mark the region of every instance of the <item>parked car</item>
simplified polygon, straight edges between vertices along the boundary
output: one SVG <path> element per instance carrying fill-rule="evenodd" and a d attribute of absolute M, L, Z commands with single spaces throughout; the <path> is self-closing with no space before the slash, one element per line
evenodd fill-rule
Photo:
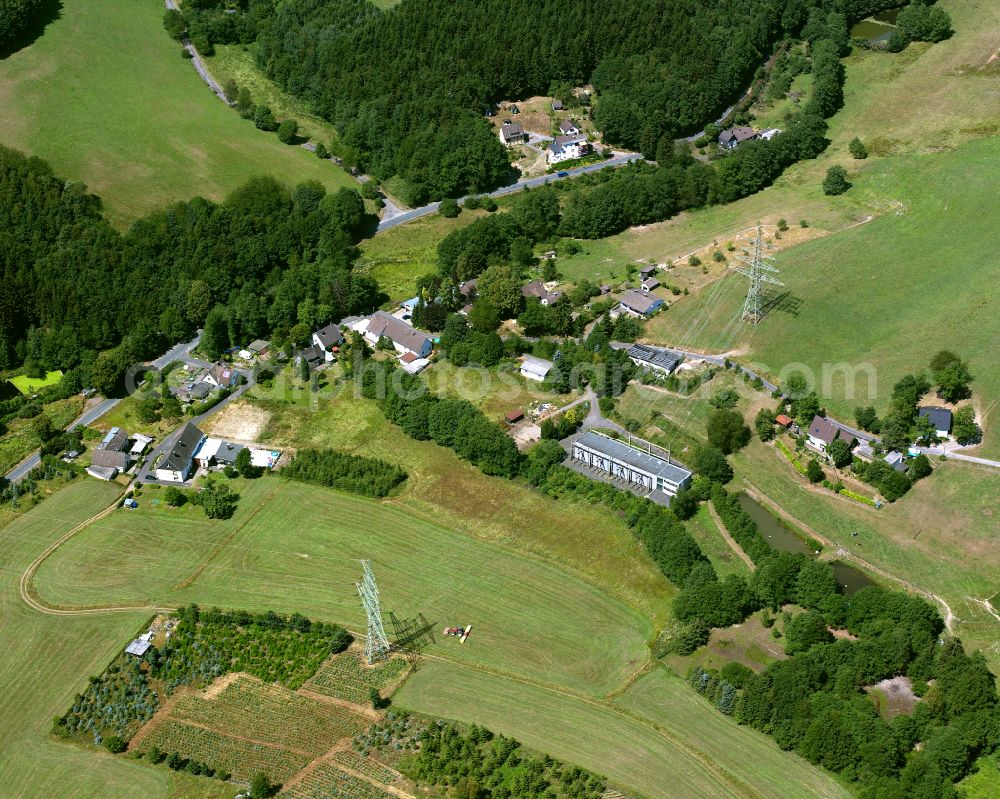
<path fill-rule="evenodd" d="M 560 171 L 556 174 L 559 178 L 563 178 L 568 177 L 569 173 L 568 171 Z"/>

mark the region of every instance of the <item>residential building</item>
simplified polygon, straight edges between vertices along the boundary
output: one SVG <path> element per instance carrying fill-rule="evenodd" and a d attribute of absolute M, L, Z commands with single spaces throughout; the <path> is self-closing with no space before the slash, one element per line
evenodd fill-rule
<path fill-rule="evenodd" d="M 205 372 L 201 379 L 204 382 L 219 388 L 226 388 L 234 386 L 238 379 L 238 372 L 231 365 L 218 362 Z"/>
<path fill-rule="evenodd" d="M 414 328 L 405 322 L 383 311 L 377 311 L 368 319 L 362 334 L 373 346 L 383 337 L 389 338 L 397 352 L 401 353 L 412 352 L 419 358 L 425 358 L 430 355 L 433 348 L 433 340 L 428 334 Z"/>
<path fill-rule="evenodd" d="M 300 364 L 303 359 L 314 369 L 326 363 L 326 351 L 320 346 L 314 344 L 309 347 L 299 351 L 295 357 L 296 363 Z"/>
<path fill-rule="evenodd" d="M 692 477 L 692 472 L 658 455 L 652 454 L 651 449 L 644 451 L 624 442 L 610 438 L 594 431 L 588 431 L 573 443 L 571 456 L 574 460 L 603 473 L 652 493 L 659 492 L 669 497 L 674 496 L 677 491 L 690 485 Z"/>
<path fill-rule="evenodd" d="M 788 415 L 784 414 L 778 414 L 775 418 L 775 423 L 781 427 L 787 429 L 792 425 L 793 421 Z"/>
<path fill-rule="evenodd" d="M 540 279 L 529 283 L 521 287 L 521 292 L 523 297 L 528 298 L 534 297 L 539 299 L 540 303 L 544 306 L 554 304 L 561 296 L 561 292 L 551 292 L 547 290 L 544 284 Z"/>
<path fill-rule="evenodd" d="M 628 350 L 628 355 L 634 363 L 644 369 L 666 375 L 671 374 L 677 367 L 683 359 L 683 355 L 673 351 L 641 344 L 634 344 Z"/>
<path fill-rule="evenodd" d="M 105 435 L 97 449 L 115 452 L 124 452 L 128 447 L 129 436 L 127 432 L 116 426 L 111 428 Z"/>
<path fill-rule="evenodd" d="M 254 356 L 265 360 L 269 354 L 269 341 L 258 339 L 250 343 L 247 348 Z"/>
<path fill-rule="evenodd" d="M 552 111 L 562 111 L 564 107 L 563 102 L 559 99 L 554 99 L 551 104 Z"/>
<path fill-rule="evenodd" d="M 101 470 L 125 471 L 130 465 L 132 460 L 129 450 L 129 437 L 127 432 L 117 426 L 111 428 L 105 435 L 101 442 L 92 454 L 91 466 Z M 112 479 L 113 474 L 108 478 L 103 471 L 94 475 L 102 479 Z"/>
<path fill-rule="evenodd" d="M 932 406 L 927 406 L 919 408 L 919 416 L 928 419 L 934 429 L 937 436 L 941 438 L 946 438 L 950 433 L 952 422 L 952 413 L 949 409 Z"/>
<path fill-rule="evenodd" d="M 720 146 L 728 150 L 732 150 L 747 141 L 753 140 L 757 138 L 757 133 L 752 128 L 745 126 L 735 126 L 722 131 L 718 140 Z"/>
<path fill-rule="evenodd" d="M 575 137 L 579 136 L 581 132 L 574 122 L 569 120 L 562 120 L 559 125 L 560 135 Z"/>
<path fill-rule="evenodd" d="M 640 276 L 642 280 L 644 280 L 654 275 L 658 271 L 658 267 L 655 265 L 644 265 L 639 271 Z"/>
<path fill-rule="evenodd" d="M 526 378 L 538 382 L 544 381 L 548 374 L 554 367 L 555 363 L 529 355 L 523 355 L 520 370 L 520 374 Z"/>
<path fill-rule="evenodd" d="M 770 128 L 760 132 L 758 139 L 769 141 L 778 135 L 782 133 L 781 129 L 774 128 Z"/>
<path fill-rule="evenodd" d="M 510 146 L 516 144 L 526 143 L 529 139 L 528 135 L 524 130 L 520 123 L 510 122 L 504 122 L 501 126 L 499 136 L 503 144 Z"/>
<path fill-rule="evenodd" d="M 644 293 L 648 293 L 656 288 L 658 288 L 660 285 L 659 281 L 654 277 L 650 277 L 641 282 L 641 289 Z"/>
<path fill-rule="evenodd" d="M 590 146 L 585 136 L 579 133 L 574 135 L 560 135 L 555 137 L 546 152 L 547 161 L 550 166 L 564 161 L 581 158 L 590 152 Z"/>
<path fill-rule="evenodd" d="M 895 451 L 889 451 L 884 457 L 885 462 L 891 466 L 895 470 L 899 472 L 905 472 L 906 470 L 905 458 L 902 453 Z"/>
<path fill-rule="evenodd" d="M 332 323 L 313 333 L 311 339 L 313 347 L 317 347 L 322 350 L 324 361 L 329 363 L 335 359 L 335 350 L 339 348 L 344 339 L 339 327 L 336 323 Z"/>
<path fill-rule="evenodd" d="M 192 472 L 194 464 L 194 456 L 207 436 L 193 423 L 187 422 L 165 453 L 156 468 L 155 475 L 157 480 L 179 482 L 186 481 Z"/>
<path fill-rule="evenodd" d="M 854 436 L 823 416 L 815 415 L 808 429 L 808 443 L 820 451 L 825 451 L 826 447 L 838 438 L 847 442 L 852 449 L 856 441 Z"/>
<path fill-rule="evenodd" d="M 98 448 L 93 451 L 91 465 L 93 466 L 116 469 L 123 472 L 128 468 L 131 462 L 131 458 L 129 452 Z"/>
<path fill-rule="evenodd" d="M 619 306 L 619 312 L 623 312 L 638 317 L 648 317 L 663 306 L 664 302 L 661 298 L 633 289 L 629 289 L 621 298 Z"/>
<path fill-rule="evenodd" d="M 204 439 L 194 456 L 195 461 L 199 467 L 207 470 L 214 466 L 234 465 L 238 454 L 244 447 L 240 444 L 235 444 L 216 438 L 209 437 Z"/>

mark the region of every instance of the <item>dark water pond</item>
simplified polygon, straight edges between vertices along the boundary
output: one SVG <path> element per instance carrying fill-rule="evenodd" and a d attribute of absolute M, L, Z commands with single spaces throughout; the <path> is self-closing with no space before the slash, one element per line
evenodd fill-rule
<path fill-rule="evenodd" d="M 809 543 L 780 521 L 768 510 L 748 495 L 740 493 L 737 498 L 743 509 L 756 523 L 761 534 L 771 547 L 776 550 L 815 556 L 816 552 Z M 838 561 L 831 564 L 837 581 L 844 589 L 845 594 L 849 595 L 866 586 L 874 585 L 873 581 L 864 573 L 853 567 Z"/>
<path fill-rule="evenodd" d="M 875 42 L 887 41 L 894 29 L 899 9 L 892 9 L 875 15 L 854 25 L 850 31 L 850 37 L 855 38 L 860 38 Z"/>

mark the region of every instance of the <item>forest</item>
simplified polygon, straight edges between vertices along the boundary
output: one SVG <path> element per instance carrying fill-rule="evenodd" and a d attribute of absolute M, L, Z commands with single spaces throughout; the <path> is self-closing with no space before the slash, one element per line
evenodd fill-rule
<path fill-rule="evenodd" d="M 106 393 L 115 390 L 127 366 L 160 354 L 170 345 L 191 338 L 197 328 L 205 328 L 203 347 L 211 358 L 230 346 L 265 337 L 280 344 L 302 345 L 315 328 L 351 313 L 370 313 L 384 299 L 373 279 L 352 274 L 355 245 L 367 221 L 359 193 L 345 188 L 329 195 L 319 182 L 305 182 L 290 190 L 272 177 L 254 177 L 219 204 L 197 197 L 136 221 L 126 233 L 119 233 L 102 218 L 99 200 L 81 186 L 56 177 L 46 163 L 0 146 L 0 369 L 23 364 L 28 375 L 58 369 L 71 374 L 64 380 L 78 388 L 89 384 Z"/>
<path fill-rule="evenodd" d="M 0 13 L 0 55 L 3 55 L 7 48 L 14 44 L 19 36 L 37 19 L 44 5 L 43 0 L 4 0 Z"/>
<path fill-rule="evenodd" d="M 640 151 L 652 158 L 658 144 L 698 130 L 737 100 L 780 40 L 825 23 L 832 13 L 845 25 L 872 13 L 901 4 L 896 0 L 630 0 L 568 6 L 551 0 L 406 0 L 385 12 L 362 0 L 245 0 L 236 15 L 223 0 L 199 0 L 186 5 L 185 22 L 195 41 L 252 44 L 259 66 L 284 89 L 306 100 L 338 129 L 337 153 L 382 180 L 399 174 L 409 187 L 408 203 L 484 190 L 505 181 L 510 171 L 505 152 L 483 115 L 499 101 L 550 93 L 576 103 L 570 88 L 590 84 L 597 91 L 592 116 L 606 143 Z"/>

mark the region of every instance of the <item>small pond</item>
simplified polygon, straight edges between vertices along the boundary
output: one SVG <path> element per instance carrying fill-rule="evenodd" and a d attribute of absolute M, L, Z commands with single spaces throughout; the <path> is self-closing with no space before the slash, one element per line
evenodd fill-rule
<path fill-rule="evenodd" d="M 756 523 L 761 534 L 774 550 L 798 553 L 812 556 L 816 554 L 807 542 L 779 520 L 767 509 L 745 493 L 740 493 L 737 498 L 742 508 Z M 843 587 L 845 594 L 851 595 L 861 588 L 875 584 L 864 572 L 836 560 L 832 565 L 838 584 Z"/>
<path fill-rule="evenodd" d="M 882 12 L 857 23 L 850 29 L 850 37 L 865 39 L 871 42 L 880 42 L 888 40 L 894 30 L 899 8 Z"/>

